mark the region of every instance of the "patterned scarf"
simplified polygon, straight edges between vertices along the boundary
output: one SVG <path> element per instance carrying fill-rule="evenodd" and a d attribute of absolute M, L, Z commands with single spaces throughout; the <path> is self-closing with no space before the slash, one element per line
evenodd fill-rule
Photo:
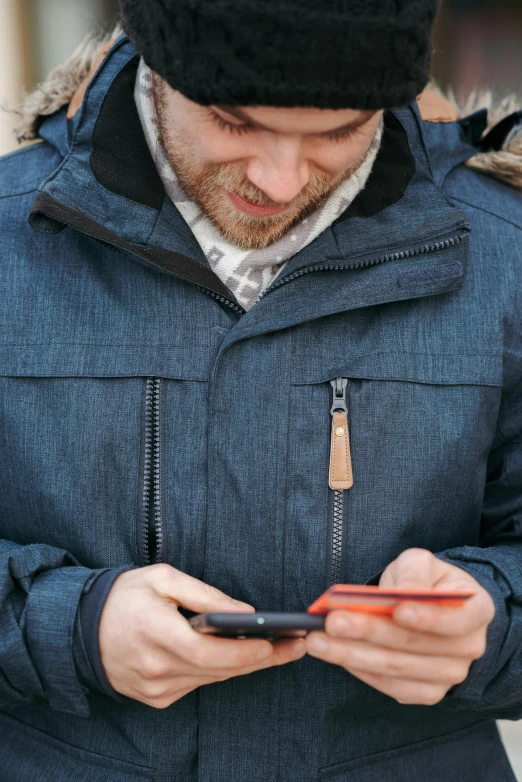
<path fill-rule="evenodd" d="M 244 250 L 228 242 L 204 214 L 196 203 L 189 198 L 182 188 L 167 156 L 161 140 L 153 94 L 151 72 L 142 59 L 138 70 L 135 91 L 136 104 L 149 148 L 167 194 L 181 214 L 197 240 L 211 268 L 234 294 L 237 300 L 245 310 L 251 308 L 285 266 L 287 261 L 314 240 L 342 214 L 365 186 L 372 169 L 382 138 L 383 126 L 381 122 L 363 163 L 353 174 L 320 203 L 316 210 L 291 229 L 280 239 L 263 250 Z"/>

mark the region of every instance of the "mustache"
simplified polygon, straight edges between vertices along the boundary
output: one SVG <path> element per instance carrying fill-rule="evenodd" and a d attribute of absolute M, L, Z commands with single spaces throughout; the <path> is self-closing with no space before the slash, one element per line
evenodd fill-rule
<path fill-rule="evenodd" d="M 299 209 L 306 205 L 314 204 L 331 191 L 335 179 L 328 174 L 312 173 L 308 182 L 296 197 L 291 202 L 279 202 L 272 199 L 262 190 L 255 185 L 233 164 L 223 164 L 211 167 L 205 171 L 204 177 L 200 179 L 199 184 L 204 194 L 209 196 L 215 192 L 216 187 L 220 187 L 252 202 L 257 205 L 278 208 L 291 207 Z"/>

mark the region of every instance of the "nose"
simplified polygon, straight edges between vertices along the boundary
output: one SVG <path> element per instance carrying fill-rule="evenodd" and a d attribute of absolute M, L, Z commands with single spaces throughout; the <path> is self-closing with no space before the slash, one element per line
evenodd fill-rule
<path fill-rule="evenodd" d="M 287 138 L 287 140 L 276 142 L 271 148 L 251 159 L 247 165 L 247 176 L 251 183 L 264 192 L 269 198 L 278 203 L 288 203 L 298 196 L 302 189 L 308 184 L 310 177 L 309 163 L 303 158 L 300 149 L 300 143 Z"/>

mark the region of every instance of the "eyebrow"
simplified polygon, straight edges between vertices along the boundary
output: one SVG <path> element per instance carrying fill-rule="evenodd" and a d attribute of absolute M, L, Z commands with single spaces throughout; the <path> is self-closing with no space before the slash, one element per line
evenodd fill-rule
<path fill-rule="evenodd" d="M 301 135 L 327 136 L 339 134 L 351 130 L 355 130 L 365 124 L 376 112 L 371 110 L 362 110 L 362 116 L 336 128 L 318 133 L 303 134 Z M 278 132 L 258 122 L 250 117 L 240 108 L 224 105 L 216 104 L 215 108 L 247 123 L 252 127 L 270 132 Z"/>

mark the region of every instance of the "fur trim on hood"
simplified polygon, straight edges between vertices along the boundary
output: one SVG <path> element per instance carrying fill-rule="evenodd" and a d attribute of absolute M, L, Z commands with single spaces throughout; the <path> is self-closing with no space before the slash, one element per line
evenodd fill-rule
<path fill-rule="evenodd" d="M 471 169 L 485 175 L 496 179 L 522 192 L 522 120 L 507 136 L 501 149 L 497 151 L 480 152 L 466 161 L 465 165 Z M 520 102 L 515 95 L 508 96 L 498 102 L 494 102 L 493 92 L 489 90 L 475 90 L 464 103 L 459 104 L 453 92 L 449 91 L 445 93 L 439 89 L 435 83 L 431 82 L 428 86 L 429 89 L 445 98 L 458 107 L 460 116 L 465 117 L 484 108 L 488 111 L 488 124 L 484 135 L 505 118 L 513 114 L 521 108 Z"/>
<path fill-rule="evenodd" d="M 468 167 L 478 172 L 499 180 L 522 192 L 522 119 L 508 134 L 500 150 L 493 150 L 480 153 L 465 162 Z M 519 110 L 521 106 L 514 96 L 505 99 L 497 106 L 493 108 L 492 92 L 485 92 L 477 97 L 477 108 L 488 108 L 488 131 L 504 118 Z M 465 114 L 471 113 L 468 109 Z"/>
<path fill-rule="evenodd" d="M 37 140 L 39 126 L 45 117 L 54 113 L 64 106 L 69 104 L 73 96 L 85 79 L 89 76 L 101 48 L 112 39 L 120 35 L 122 29 L 119 24 L 111 33 L 89 35 L 80 45 L 65 63 L 55 68 L 35 90 L 26 96 L 20 110 L 16 112 L 21 118 L 14 131 L 19 142 Z"/>
<path fill-rule="evenodd" d="M 65 64 L 54 69 L 36 90 L 27 96 L 19 113 L 20 121 L 15 130 L 18 141 L 27 141 L 37 139 L 39 126 L 45 116 L 50 115 L 69 103 L 77 90 L 90 73 L 102 46 L 122 33 L 119 25 L 115 30 L 108 34 L 87 37 Z M 497 151 L 480 152 L 465 162 L 468 167 L 480 173 L 497 179 L 522 192 L 522 121 L 508 135 L 501 150 Z M 509 97 L 494 105 L 492 91 L 477 91 L 460 107 L 453 94 L 443 95 L 459 108 L 462 117 L 484 108 L 488 110 L 488 130 L 521 107 L 515 96 Z M 442 94 L 434 83 L 428 86 L 432 91 Z"/>

